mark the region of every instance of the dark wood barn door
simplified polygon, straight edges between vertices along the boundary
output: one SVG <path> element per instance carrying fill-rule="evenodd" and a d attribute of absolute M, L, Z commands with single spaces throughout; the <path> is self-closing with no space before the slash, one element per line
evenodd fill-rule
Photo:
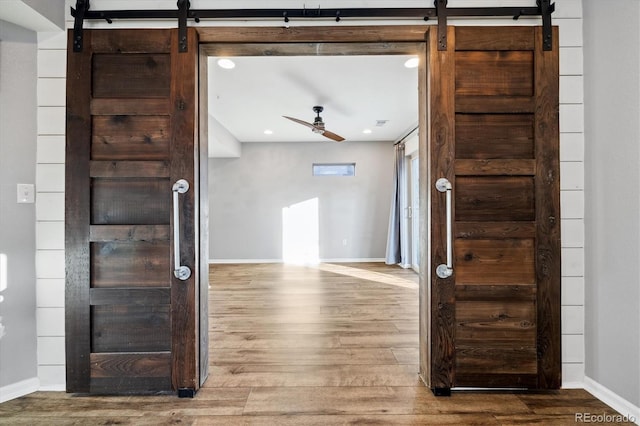
<path fill-rule="evenodd" d="M 72 52 L 72 31 L 69 35 L 67 93 L 66 201 L 66 346 L 67 392 L 128 393 L 176 391 L 195 392 L 206 374 L 206 364 L 200 373 L 200 341 L 200 287 L 206 289 L 207 275 L 200 272 L 199 196 L 201 172 L 198 167 L 197 120 L 197 33 L 190 30 L 188 52 L 178 52 L 178 30 L 84 30 L 84 51 Z M 191 276 L 178 278 L 174 271 L 179 264 L 190 268 Z M 179 234 L 180 252 L 174 252 L 175 224 Z M 178 191 L 181 178 L 190 184 L 186 192 Z"/>
<path fill-rule="evenodd" d="M 431 211 L 431 357 L 430 386 L 437 392 L 447 393 L 452 387 L 506 387 L 552 389 L 560 387 L 560 237 L 558 93 L 558 35 L 554 28 L 553 51 L 543 51 L 542 29 L 531 27 L 450 27 L 448 33 L 448 50 L 439 52 L 434 31 L 429 46 L 430 193 Z M 451 237 L 446 236 L 449 216 Z"/>

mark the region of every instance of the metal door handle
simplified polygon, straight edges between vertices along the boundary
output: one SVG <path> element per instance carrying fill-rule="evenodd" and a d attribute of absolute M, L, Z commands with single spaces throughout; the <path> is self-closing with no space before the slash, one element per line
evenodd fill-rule
<path fill-rule="evenodd" d="M 447 193 L 446 194 L 446 264 L 441 264 L 437 266 L 436 271 L 437 276 L 442 279 L 449 278 L 453 273 L 453 259 L 452 223 L 452 186 L 449 180 L 445 178 L 441 178 L 436 181 L 435 187 L 438 191 Z"/>
<path fill-rule="evenodd" d="M 187 280 L 191 275 L 191 269 L 187 266 L 181 265 L 180 254 L 180 229 L 179 218 L 180 214 L 179 207 L 179 194 L 185 194 L 189 189 L 189 184 L 185 179 L 180 179 L 175 182 L 172 188 L 173 194 L 174 237 L 174 270 L 173 272 L 175 277 L 183 281 Z"/>

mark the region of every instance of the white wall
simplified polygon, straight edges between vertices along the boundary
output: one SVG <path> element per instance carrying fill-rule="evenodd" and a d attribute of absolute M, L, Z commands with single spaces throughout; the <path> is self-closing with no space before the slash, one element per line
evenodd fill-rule
<path fill-rule="evenodd" d="M 583 65 L 582 2 L 574 0 L 556 2 L 555 24 L 559 25 L 560 51 L 560 140 L 561 196 L 562 294 L 561 298 L 562 362 L 562 381 L 564 387 L 582 387 L 584 376 L 584 181 L 584 120 Z"/>
<path fill-rule="evenodd" d="M 64 294 L 65 290 L 64 253 L 64 183 L 65 137 L 66 32 L 38 33 L 38 82 L 37 121 L 38 125 L 36 178 L 37 182 L 36 223 L 37 234 L 36 251 L 38 342 L 38 376 L 43 390 L 61 390 L 65 388 Z"/>
<path fill-rule="evenodd" d="M 336 143 L 329 140 L 315 143 L 244 143 L 240 159 L 209 159 L 210 201 L 210 257 L 215 261 L 234 259 L 244 261 L 255 260 L 282 261 L 283 246 L 283 209 L 311 199 L 318 198 L 319 252 L 320 259 L 381 259 L 385 257 L 387 230 L 393 180 L 394 149 L 392 142 L 354 142 Z M 356 177 L 327 176 L 311 176 L 312 163 L 342 163 L 356 163 Z"/>
<path fill-rule="evenodd" d="M 11 397 L 14 392 L 22 388 L 32 391 L 37 389 L 36 351 L 35 284 L 35 204 L 17 204 L 17 183 L 35 184 L 36 134 L 36 124 L 33 119 L 36 111 L 36 64 L 37 42 L 36 33 L 0 20 L 0 252 L 6 256 L 7 287 L 0 294 L 0 357 L 0 402 Z"/>
<path fill-rule="evenodd" d="M 635 406 L 636 422 L 640 417 L 640 311 L 640 151 L 640 5 L 637 0 L 618 0 L 605 3 L 589 1 L 584 5 L 585 59 L 585 76 L 586 166 L 588 171 L 585 181 L 586 255 L 589 260 L 586 270 L 586 332 L 586 373 L 591 385 L 607 389 Z"/>
<path fill-rule="evenodd" d="M 38 56 L 38 154 L 37 175 L 40 182 L 36 212 L 37 227 L 47 230 L 39 233 L 37 244 L 38 307 L 37 312 L 39 326 L 38 351 L 38 374 L 44 388 L 64 388 L 64 324 L 63 313 L 64 291 L 64 237 L 62 232 L 64 212 L 64 90 L 66 37 L 61 33 L 39 33 Z M 553 23 L 560 26 L 561 154 L 562 265 L 563 284 L 562 305 L 563 382 L 565 386 L 582 386 L 584 374 L 584 142 L 582 0 L 563 0 L 557 2 Z M 315 2 L 324 7 L 382 7 L 399 6 L 424 7 L 424 1 L 327 1 Z M 164 2 L 97 0 L 91 2 L 92 9 L 173 7 L 175 2 L 166 7 Z M 221 2 L 210 0 L 200 0 L 197 8 L 234 7 L 264 7 L 261 1 L 251 0 Z M 147 27 L 176 25 L 168 21 L 156 23 L 123 21 L 114 23 L 110 28 L 130 26 Z M 515 25 L 511 19 L 493 20 L 472 20 L 472 24 Z M 270 3 L 270 7 L 303 7 L 303 1 L 283 1 L 278 3 Z M 477 5 L 477 1 L 451 0 L 450 7 Z M 85 26 L 109 28 L 105 22 L 88 22 Z M 68 10 L 76 1 L 67 0 L 67 26 L 72 26 Z M 487 0 L 482 3 L 487 6 L 502 5 L 501 0 Z M 268 23 L 250 22 L 251 25 L 283 25 L 280 21 Z M 521 20 L 519 24 L 538 24 L 538 21 Z M 522 5 L 532 5 L 534 0 L 522 0 Z M 223 25 L 248 25 L 245 21 Z M 212 25 L 203 20 L 199 25 Z M 315 25 L 308 21 L 301 25 Z M 378 21 L 374 24 L 389 23 Z"/>

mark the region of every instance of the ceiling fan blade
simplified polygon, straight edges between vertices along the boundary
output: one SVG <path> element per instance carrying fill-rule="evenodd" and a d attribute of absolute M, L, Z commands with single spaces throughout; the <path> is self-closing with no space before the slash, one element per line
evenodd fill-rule
<path fill-rule="evenodd" d="M 345 140 L 345 138 L 332 132 L 326 130 L 321 134 L 324 136 L 337 142 L 341 142 Z"/>
<path fill-rule="evenodd" d="M 313 129 L 317 128 L 311 123 L 309 123 L 305 121 L 291 117 L 287 116 L 283 116 L 283 117 L 295 122 L 299 124 L 301 124 L 312 129 Z"/>
<path fill-rule="evenodd" d="M 288 116 L 283 116 L 283 117 L 292 121 L 310 128 L 315 133 L 320 134 L 332 140 L 339 142 L 346 140 L 341 136 L 329 131 L 325 130 L 323 122 L 319 114 L 322 112 L 322 107 L 318 106 L 314 107 L 314 111 L 318 114 L 314 123 L 310 123 L 299 119 Z"/>

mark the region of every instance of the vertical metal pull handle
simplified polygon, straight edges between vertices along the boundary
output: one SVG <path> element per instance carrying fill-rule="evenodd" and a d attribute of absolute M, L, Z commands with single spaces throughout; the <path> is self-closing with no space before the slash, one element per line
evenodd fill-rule
<path fill-rule="evenodd" d="M 191 269 L 187 266 L 181 265 L 180 254 L 180 223 L 179 219 L 180 215 L 179 206 L 179 194 L 185 194 L 189 189 L 189 184 L 185 179 L 180 179 L 174 183 L 172 188 L 173 194 L 174 239 L 174 276 L 179 279 L 185 281 L 191 276 Z"/>
<path fill-rule="evenodd" d="M 436 271 L 437 276 L 442 279 L 449 278 L 453 273 L 453 263 L 452 218 L 452 186 L 449 180 L 445 178 L 441 178 L 436 181 L 435 187 L 436 186 L 437 191 L 446 193 L 446 245 L 447 243 L 446 252 L 446 264 L 441 264 L 437 266 Z"/>

